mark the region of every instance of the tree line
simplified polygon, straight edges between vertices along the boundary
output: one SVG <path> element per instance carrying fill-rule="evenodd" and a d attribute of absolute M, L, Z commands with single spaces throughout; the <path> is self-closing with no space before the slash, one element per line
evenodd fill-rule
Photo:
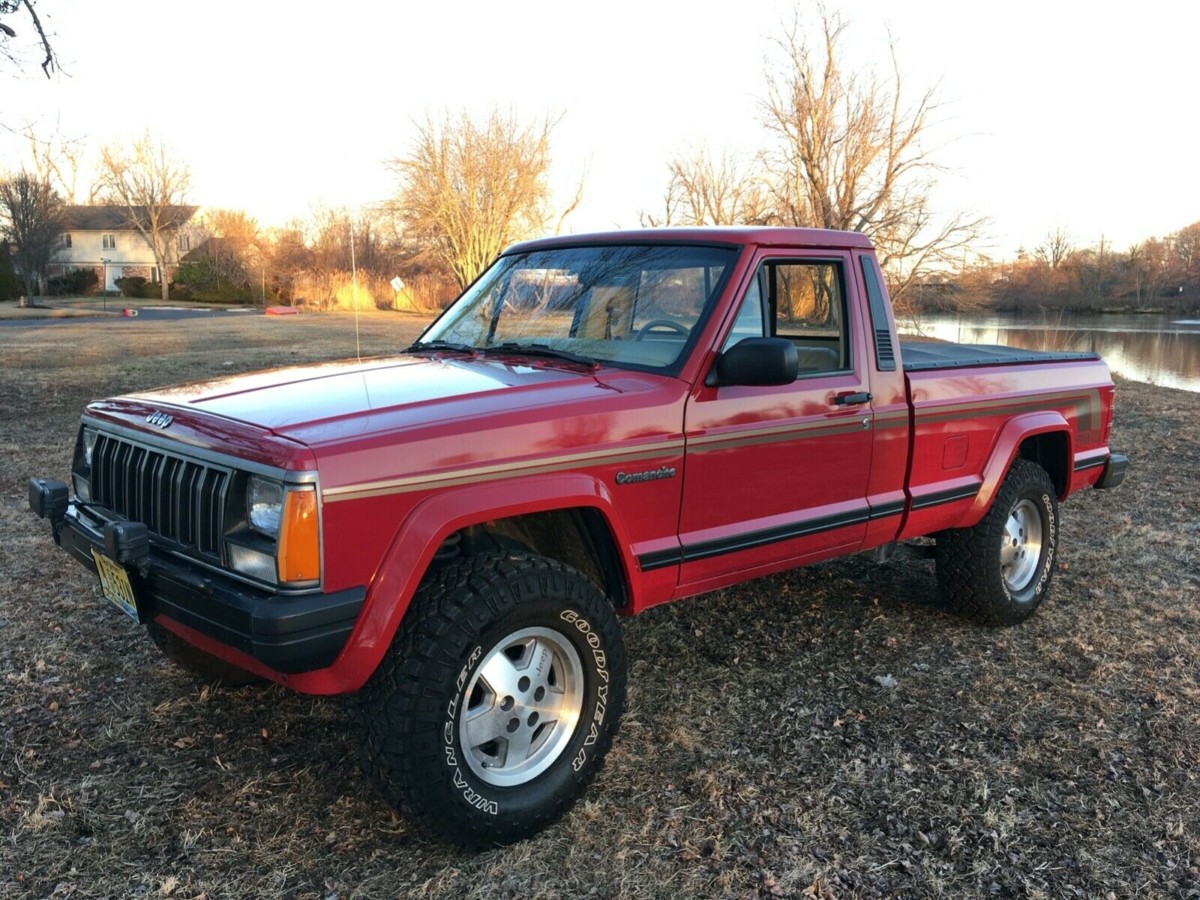
<path fill-rule="evenodd" d="M 787 225 L 859 231 L 873 238 L 895 302 L 902 312 L 930 308 L 1024 310 L 1034 306 L 1151 308 L 1200 296 L 1197 250 L 1200 223 L 1120 251 L 1106 245 L 1077 249 L 1061 230 L 1012 262 L 968 262 L 987 222 L 967 210 L 939 210 L 934 199 L 940 168 L 929 144 L 940 104 L 933 89 L 911 90 L 893 45 L 888 47 L 885 73 L 849 67 L 842 47 L 848 24 L 837 14 L 821 10 L 805 28 L 798 13 L 773 42 L 760 105 L 761 147 L 746 158 L 723 148 L 678 155 L 668 163 L 661 205 L 638 214 L 642 225 Z M 479 120 L 461 112 L 423 120 L 403 153 L 383 163 L 397 177 L 394 194 L 363 210 L 322 209 L 282 228 L 265 229 L 241 211 L 205 210 L 199 220 L 184 219 L 191 172 L 148 133 L 128 144 L 104 147 L 86 202 L 114 205 L 153 251 L 160 272 L 172 270 L 174 282 L 154 286 L 161 296 L 311 304 L 322 307 L 367 303 L 415 308 L 439 308 L 473 280 L 504 247 L 520 239 L 558 231 L 584 190 L 556 207 L 548 184 L 555 117 L 528 122 L 495 110 Z M 62 230 L 63 207 L 76 201 L 81 143 L 40 137 L 27 128 L 31 164 L 0 179 L 0 239 L 8 242 L 16 278 L 30 291 L 51 287 L 44 276 Z M 171 253 L 184 226 L 194 234 L 193 251 L 174 268 Z"/>
<path fill-rule="evenodd" d="M 1151 237 L 1121 249 L 1104 240 L 1091 247 L 1078 246 L 1064 228 L 1055 229 L 1031 250 L 1019 249 L 1014 260 L 1000 263 L 984 260 L 922 286 L 914 303 L 919 309 L 985 309 L 1000 312 L 1025 313 L 1044 310 L 1099 311 L 1155 311 L 1188 313 L 1200 311 L 1200 221 L 1159 238 Z"/>
<path fill-rule="evenodd" d="M 463 114 L 422 122 L 407 153 L 386 162 L 398 182 L 396 196 L 361 210 L 317 208 L 307 219 L 268 229 L 240 210 L 206 209 L 194 220 L 187 202 L 191 178 L 190 170 L 148 133 L 129 144 L 101 147 L 98 172 L 86 195 L 86 202 L 120 209 L 125 226 L 139 234 L 153 253 L 158 272 L 171 272 L 171 282 L 135 286 L 167 298 L 307 304 L 322 308 L 356 305 L 430 309 L 444 307 L 508 244 L 557 226 L 579 197 L 554 217 L 548 180 L 552 118 L 531 126 L 498 111 L 479 122 Z M 19 293 L 78 292 L 97 281 L 90 270 L 55 280 L 47 277 L 65 230 L 67 209 L 78 197 L 80 142 L 44 139 L 28 128 L 29 165 L 0 179 L 0 237 L 8 252 L 0 253 L 0 300 Z M 186 233 L 193 252 L 178 256 L 179 236 Z"/>

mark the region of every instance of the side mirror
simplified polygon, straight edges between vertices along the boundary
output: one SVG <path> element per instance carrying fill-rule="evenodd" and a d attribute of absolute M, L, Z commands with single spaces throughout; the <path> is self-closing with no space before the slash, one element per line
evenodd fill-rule
<path fill-rule="evenodd" d="M 743 339 L 720 355 L 706 381 L 707 386 L 735 385 L 758 386 L 786 385 L 796 381 L 799 369 L 797 349 L 789 340 L 775 337 L 749 337 Z"/>

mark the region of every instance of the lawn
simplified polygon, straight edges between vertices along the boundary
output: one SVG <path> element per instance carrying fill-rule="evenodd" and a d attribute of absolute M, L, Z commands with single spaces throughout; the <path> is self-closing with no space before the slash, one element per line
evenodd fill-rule
<path fill-rule="evenodd" d="M 25 504 L 29 475 L 67 476 L 77 415 L 92 397 L 278 365 L 355 355 L 354 319 L 304 315 L 282 319 L 224 316 L 178 323 L 109 318 L 0 327 L 0 890 L 4 897 L 116 897 L 239 898 L 816 896 L 1200 897 L 1200 395 L 1121 383 L 1112 445 L 1131 454 L 1131 474 L 1115 493 L 1087 492 L 1064 503 L 1059 563 L 1051 598 L 1034 619 L 1014 629 L 979 630 L 933 608 L 933 566 L 919 548 L 905 548 L 886 566 L 855 558 L 799 570 L 653 610 L 624 624 L 631 671 L 628 710 L 608 763 L 580 805 L 548 833 L 516 846 L 471 856 L 431 842 L 377 796 L 356 768 L 352 698 L 306 698 L 269 685 L 228 691 L 197 683 L 162 659 L 139 628 L 100 597 L 96 578 L 68 560 Z M 419 317 L 373 314 L 358 326 L 364 356 L 403 347 L 423 326 Z"/>

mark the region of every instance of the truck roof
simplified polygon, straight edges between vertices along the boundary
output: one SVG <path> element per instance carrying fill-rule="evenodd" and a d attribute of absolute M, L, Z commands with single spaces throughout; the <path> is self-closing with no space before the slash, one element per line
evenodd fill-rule
<path fill-rule="evenodd" d="M 706 226 L 635 229 L 556 236 L 517 243 L 507 248 L 504 253 L 525 252 L 550 248 L 599 244 L 662 243 L 699 243 L 732 245 L 791 246 L 822 248 L 873 248 L 870 239 L 862 233 L 826 229 L 753 226 Z"/>

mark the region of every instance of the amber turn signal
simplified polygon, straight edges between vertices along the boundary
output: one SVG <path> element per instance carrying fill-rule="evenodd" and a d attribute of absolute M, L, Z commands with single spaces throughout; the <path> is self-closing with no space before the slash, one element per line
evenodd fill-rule
<path fill-rule="evenodd" d="M 286 492 L 277 553 L 278 576 L 281 583 L 289 583 L 318 581 L 320 577 L 319 527 L 316 503 L 316 494 L 313 488 L 290 490 Z"/>

